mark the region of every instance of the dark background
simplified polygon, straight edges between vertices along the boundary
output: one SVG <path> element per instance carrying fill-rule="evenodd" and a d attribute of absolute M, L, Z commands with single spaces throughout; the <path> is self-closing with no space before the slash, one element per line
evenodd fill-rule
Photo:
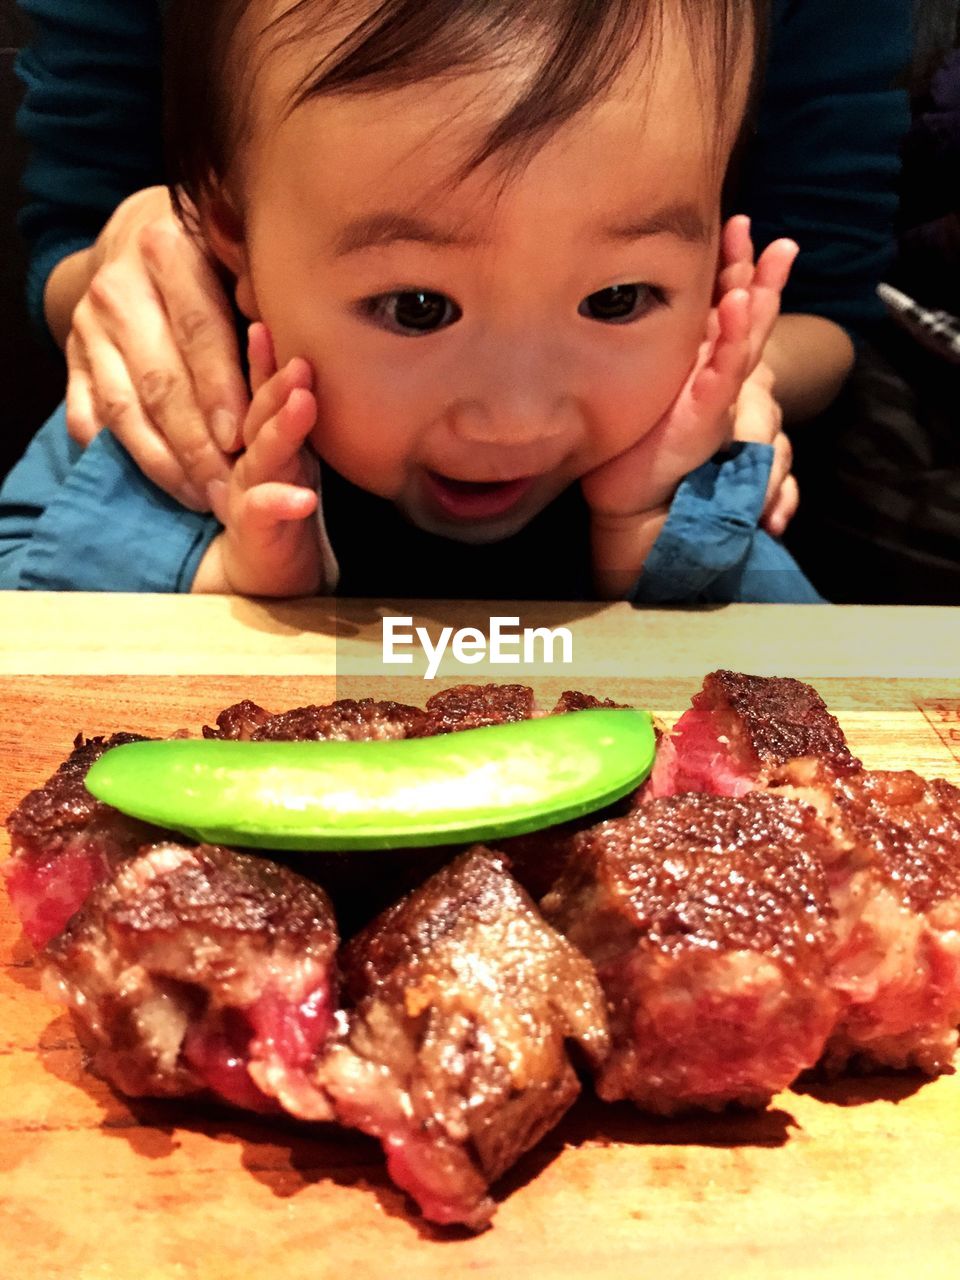
<path fill-rule="evenodd" d="M 0 384 L 4 390 L 0 412 L 0 477 L 16 461 L 34 432 L 63 397 L 65 366 L 50 342 L 40 339 L 28 320 L 24 299 L 25 250 L 14 225 L 19 198 L 18 182 L 23 163 L 23 149 L 14 135 L 14 115 L 21 91 L 13 73 L 14 54 L 26 39 L 28 25 L 13 0 L 0 0 Z"/>

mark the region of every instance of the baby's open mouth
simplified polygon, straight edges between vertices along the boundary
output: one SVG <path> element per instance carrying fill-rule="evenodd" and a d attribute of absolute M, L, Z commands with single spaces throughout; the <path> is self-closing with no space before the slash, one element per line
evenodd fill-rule
<path fill-rule="evenodd" d="M 480 481 L 453 479 L 432 471 L 425 471 L 425 478 L 428 495 L 445 516 L 460 519 L 480 519 L 497 517 L 509 512 L 528 491 L 537 477 L 529 476 L 506 481 Z"/>

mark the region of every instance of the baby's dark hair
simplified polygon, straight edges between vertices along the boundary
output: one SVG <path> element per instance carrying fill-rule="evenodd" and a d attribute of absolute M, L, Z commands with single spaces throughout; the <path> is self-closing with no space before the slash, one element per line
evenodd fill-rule
<path fill-rule="evenodd" d="M 746 40 L 753 48 L 753 85 L 757 82 L 766 32 L 767 0 L 378 0 L 292 0 L 280 14 L 261 0 L 168 0 L 165 22 L 165 113 L 168 181 L 182 212 L 184 195 L 196 204 L 228 174 L 238 144 L 250 126 L 249 90 L 261 60 L 286 47 L 317 39 L 335 22 L 340 32 L 354 13 L 357 19 L 315 63 L 290 96 L 288 111 L 317 96 L 385 91 L 514 62 L 519 50 L 535 64 L 518 97 L 509 102 L 463 170 L 467 173 L 497 153 L 521 154 L 539 144 L 580 111 L 606 94 L 635 50 L 644 49 L 655 59 L 664 21 L 678 21 L 686 36 L 707 102 L 712 95 L 720 124 Z M 729 132 L 736 138 L 742 121 L 736 120 Z"/>

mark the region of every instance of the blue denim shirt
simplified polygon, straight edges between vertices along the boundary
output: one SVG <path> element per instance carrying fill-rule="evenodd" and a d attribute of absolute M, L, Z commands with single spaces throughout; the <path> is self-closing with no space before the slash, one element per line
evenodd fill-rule
<path fill-rule="evenodd" d="M 68 439 L 62 405 L 37 435 L 0 490 L 0 588 L 60 591 L 188 592 L 204 552 L 221 528 L 214 517 L 187 511 L 150 482 L 109 432 L 103 430 L 85 450 Z M 744 601 L 814 603 L 822 600 L 783 546 L 758 528 L 773 455 L 771 446 L 745 443 L 711 460 L 681 482 L 667 520 L 630 598 L 636 604 Z M 564 518 L 570 547 L 556 547 L 556 527 L 548 532 L 548 545 L 558 568 L 549 588 L 558 600 L 591 598 L 577 553 L 587 541 L 586 527 Z M 429 551 L 431 541 L 448 556 L 483 554 L 483 549 L 468 548 L 413 531 L 419 539 L 403 594 L 431 598 Z M 496 581 L 498 599 L 542 598 L 531 575 L 531 562 L 501 552 L 498 564 L 519 564 L 514 581 Z M 343 517 L 338 528 L 329 528 L 333 547 L 341 561 L 357 538 Z M 372 573 L 367 566 L 363 594 L 398 594 L 395 579 L 377 592 L 375 548 Z M 375 505 L 393 511 L 389 503 L 367 497 Z M 354 504 L 341 503 L 348 517 Z"/>

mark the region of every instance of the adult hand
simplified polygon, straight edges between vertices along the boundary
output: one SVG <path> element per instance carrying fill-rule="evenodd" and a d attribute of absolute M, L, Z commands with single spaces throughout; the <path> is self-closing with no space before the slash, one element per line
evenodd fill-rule
<path fill-rule="evenodd" d="M 154 483 L 190 508 L 208 511 L 207 485 L 230 474 L 228 455 L 240 448 L 243 420 L 249 404 L 229 301 L 210 260 L 174 212 L 166 186 L 135 192 L 116 209 L 88 254 L 89 283 L 73 310 L 65 348 L 68 371 L 66 412 L 69 435 L 85 447 L 103 427 L 110 430 Z"/>

